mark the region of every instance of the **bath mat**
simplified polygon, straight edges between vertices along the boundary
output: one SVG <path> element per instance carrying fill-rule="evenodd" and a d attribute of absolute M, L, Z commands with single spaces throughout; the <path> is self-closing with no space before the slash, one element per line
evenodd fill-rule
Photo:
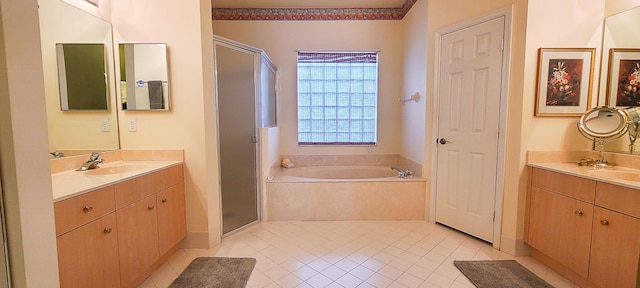
<path fill-rule="evenodd" d="M 516 287 L 523 288 L 554 288 L 552 286 L 514 260 L 495 260 L 491 261 L 454 261 L 454 265 L 478 288 L 512 288 Z"/>
<path fill-rule="evenodd" d="M 169 287 L 172 288 L 202 287 L 213 288 L 245 288 L 257 260 L 251 258 L 238 258 L 216 257 L 200 257 L 193 260 L 188 266 Z"/>

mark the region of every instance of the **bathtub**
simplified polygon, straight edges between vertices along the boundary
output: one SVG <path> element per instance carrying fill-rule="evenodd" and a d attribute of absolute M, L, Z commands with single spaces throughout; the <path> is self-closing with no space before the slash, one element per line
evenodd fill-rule
<path fill-rule="evenodd" d="M 425 220 L 425 204 L 426 180 L 420 177 L 412 176 L 405 178 L 398 178 L 398 173 L 390 169 L 390 166 L 298 166 L 291 168 L 277 168 L 272 178 L 266 181 L 265 202 L 265 217 L 267 221 L 284 220 Z"/>

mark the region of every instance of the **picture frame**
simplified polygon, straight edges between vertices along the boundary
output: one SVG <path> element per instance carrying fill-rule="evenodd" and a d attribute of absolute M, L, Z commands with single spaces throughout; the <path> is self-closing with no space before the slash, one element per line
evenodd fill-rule
<path fill-rule="evenodd" d="M 634 48 L 612 48 L 609 52 L 609 62 L 606 95 L 606 105 L 613 107 L 623 107 L 640 106 L 640 49 Z"/>
<path fill-rule="evenodd" d="M 593 73 L 595 57 L 595 48 L 540 48 L 538 58 L 538 67 L 537 84 L 534 116 L 553 116 L 557 117 L 576 116 L 580 116 L 590 108 L 592 91 Z"/>

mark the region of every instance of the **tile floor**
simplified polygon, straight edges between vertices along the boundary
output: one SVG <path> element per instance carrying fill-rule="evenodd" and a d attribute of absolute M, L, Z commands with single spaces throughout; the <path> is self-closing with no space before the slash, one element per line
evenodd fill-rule
<path fill-rule="evenodd" d="M 494 249 L 491 245 L 443 226 L 421 221 L 277 221 L 260 223 L 250 228 L 223 239 L 221 246 L 207 250 L 199 249 L 180 249 L 162 266 L 140 286 L 144 288 L 167 287 L 186 267 L 194 257 L 207 256 L 234 257 L 254 257 L 258 262 L 246 287 L 462 287 L 474 287 L 452 264 L 453 260 L 463 260 L 514 259 L 555 287 L 578 287 L 530 257 L 514 257 Z"/>

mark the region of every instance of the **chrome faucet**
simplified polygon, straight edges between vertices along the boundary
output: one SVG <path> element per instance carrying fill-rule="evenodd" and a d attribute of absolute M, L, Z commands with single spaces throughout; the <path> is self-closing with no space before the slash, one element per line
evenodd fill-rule
<path fill-rule="evenodd" d="M 104 160 L 99 158 L 101 154 L 105 153 L 103 152 L 92 152 L 89 158 L 80 168 L 76 169 L 76 171 L 84 171 L 92 169 L 98 168 L 98 164 L 103 162 Z"/>
<path fill-rule="evenodd" d="M 391 170 L 394 170 L 398 172 L 398 178 L 405 178 L 411 175 L 413 175 L 413 173 L 412 171 L 408 169 L 404 170 L 398 167 L 393 166 L 392 165 Z"/>

